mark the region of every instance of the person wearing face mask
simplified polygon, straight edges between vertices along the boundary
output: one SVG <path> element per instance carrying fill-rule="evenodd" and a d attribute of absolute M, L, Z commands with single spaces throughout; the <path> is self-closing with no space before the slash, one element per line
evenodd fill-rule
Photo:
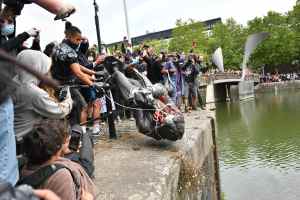
<path fill-rule="evenodd" d="M 14 35 L 15 31 L 15 27 L 14 23 L 16 15 L 15 16 L 14 10 L 13 8 L 6 6 L 2 11 L 0 14 L 0 48 L 7 52 L 8 53 L 13 56 L 15 56 L 20 48 L 21 48 L 23 43 L 28 39 L 31 37 L 34 37 L 38 35 L 39 31 L 38 29 L 34 28 L 28 31 L 24 32 L 20 34 L 15 37 Z M 8 84 L 6 79 L 1 79 L 0 82 L 0 104 L 2 99 L 8 95 L 13 89 L 12 85 Z M 7 79 L 11 79 L 12 78 L 16 75 L 15 72 L 15 68 L 10 63 L 2 62 L 1 61 L 2 68 L 2 73 L 4 73 Z"/>
<path fill-rule="evenodd" d="M 101 105 L 99 99 L 98 100 L 96 94 L 96 90 L 93 86 L 88 88 L 81 88 L 80 91 L 85 100 L 88 104 L 88 107 L 84 108 L 81 112 L 81 117 L 80 122 L 82 123 L 87 121 L 88 119 L 89 111 L 92 115 L 92 117 L 94 121 L 93 123 L 93 127 L 92 131 L 93 135 L 98 135 L 101 133 L 100 124 L 100 119 L 99 121 Z M 87 38 L 83 37 L 78 52 L 77 50 L 79 64 L 91 70 L 93 70 L 95 66 L 97 66 L 101 61 L 100 59 L 96 59 L 95 60 L 93 56 L 87 56 L 87 54 L 89 47 L 89 43 Z M 86 126 L 82 126 L 84 134 L 86 131 Z"/>
<path fill-rule="evenodd" d="M 95 72 L 92 70 L 87 68 L 80 63 L 79 56 L 80 45 L 82 42 L 82 37 L 80 29 L 67 22 L 65 32 L 65 38 L 55 49 L 52 56 L 53 66 L 52 64 L 51 71 L 52 77 L 57 80 L 63 85 L 72 85 L 79 82 L 92 87 L 95 84 L 93 83 Z M 83 110 L 87 108 L 87 103 L 83 97 L 78 89 L 72 89 L 71 92 L 72 97 L 76 105 L 75 108 L 71 114 L 71 125 L 78 124 L 84 120 L 81 114 Z"/>
<path fill-rule="evenodd" d="M 8 52 L 12 52 L 17 50 L 17 49 L 21 47 L 24 42 L 31 37 L 35 37 L 38 35 L 39 31 L 37 28 L 33 28 L 16 36 L 14 36 L 15 30 L 15 18 L 16 16 L 13 9 L 7 6 L 3 9 L 3 10 L 0 15 L 0 25 L 1 31 L 0 48 L 1 48 Z"/>
<path fill-rule="evenodd" d="M 53 64 L 51 69 L 52 77 L 59 81 L 62 84 L 72 84 L 77 78 L 85 84 L 91 86 L 93 85 L 93 80 L 92 76 L 96 73 L 79 64 L 78 56 L 78 52 L 80 45 L 82 41 L 82 37 L 80 29 L 66 22 L 65 39 L 58 46 L 55 50 L 52 56 Z"/>

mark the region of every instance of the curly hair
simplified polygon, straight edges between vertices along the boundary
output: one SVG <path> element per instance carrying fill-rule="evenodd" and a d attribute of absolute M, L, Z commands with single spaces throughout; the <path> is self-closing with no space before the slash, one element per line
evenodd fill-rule
<path fill-rule="evenodd" d="M 69 126 L 67 126 L 64 120 L 54 120 L 46 119 L 41 121 L 34 125 L 33 130 L 27 135 L 24 138 L 25 154 L 27 157 L 30 165 L 40 165 L 50 160 L 52 156 L 56 155 L 61 149 L 66 137 L 67 133 L 69 130 Z"/>

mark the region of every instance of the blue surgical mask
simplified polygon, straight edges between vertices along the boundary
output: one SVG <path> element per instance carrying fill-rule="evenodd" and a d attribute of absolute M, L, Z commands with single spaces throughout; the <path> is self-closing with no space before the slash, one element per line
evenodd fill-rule
<path fill-rule="evenodd" d="M 2 28 L 1 29 L 1 35 L 6 36 L 8 36 L 14 33 L 15 29 L 15 28 L 14 24 L 4 24 Z"/>

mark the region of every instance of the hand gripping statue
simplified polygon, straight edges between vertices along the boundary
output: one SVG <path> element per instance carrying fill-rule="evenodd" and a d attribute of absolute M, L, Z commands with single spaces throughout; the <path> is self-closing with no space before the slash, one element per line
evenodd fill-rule
<path fill-rule="evenodd" d="M 170 99 L 164 86 L 160 84 L 153 85 L 146 77 L 135 69 L 126 69 L 130 71 L 130 78 L 126 77 L 124 73 L 122 73 L 126 67 L 123 63 L 114 57 L 106 57 L 103 64 L 105 69 L 108 73 L 111 86 L 115 88 L 121 94 L 121 98 L 132 108 L 138 130 L 142 133 L 157 140 L 165 139 L 173 141 L 181 139 L 184 133 L 184 116 Z"/>

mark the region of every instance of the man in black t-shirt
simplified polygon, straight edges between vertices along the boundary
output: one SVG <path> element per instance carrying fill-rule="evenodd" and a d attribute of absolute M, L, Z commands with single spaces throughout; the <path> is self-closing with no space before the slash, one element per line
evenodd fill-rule
<path fill-rule="evenodd" d="M 89 86 L 93 86 L 93 83 L 95 72 L 81 65 L 78 59 L 78 54 L 77 52 L 79 48 L 82 41 L 81 31 L 76 27 L 75 27 L 70 24 L 66 28 L 65 35 L 66 33 L 66 38 L 57 48 L 56 47 L 52 56 L 53 63 L 51 69 L 52 77 L 59 81 L 62 85 L 72 85 L 77 79 L 84 84 Z M 84 121 L 82 117 L 82 111 L 87 107 L 87 103 L 80 93 L 78 89 L 72 89 L 71 92 L 72 98 L 76 104 L 71 114 L 71 125 L 77 124 Z"/>
<path fill-rule="evenodd" d="M 66 84 L 71 83 L 77 78 L 82 82 L 87 85 L 92 86 L 93 84 L 93 80 L 92 75 L 95 75 L 95 72 L 79 64 L 77 50 L 80 46 L 82 40 L 81 31 L 77 27 L 70 25 L 66 30 L 66 38 L 55 50 L 52 57 L 53 59 L 53 64 L 51 69 L 52 77 L 56 79 L 62 83 L 62 84 Z"/>

